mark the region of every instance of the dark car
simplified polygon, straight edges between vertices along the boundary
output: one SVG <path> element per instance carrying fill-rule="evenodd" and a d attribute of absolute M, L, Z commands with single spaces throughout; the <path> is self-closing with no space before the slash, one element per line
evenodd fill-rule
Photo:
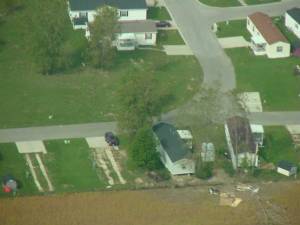
<path fill-rule="evenodd" d="M 105 135 L 105 141 L 111 146 L 118 146 L 119 144 L 119 140 L 116 135 L 115 135 L 111 132 L 106 132 Z"/>
<path fill-rule="evenodd" d="M 160 28 L 171 27 L 171 23 L 167 21 L 158 21 L 160 22 L 156 22 L 156 27 Z"/>

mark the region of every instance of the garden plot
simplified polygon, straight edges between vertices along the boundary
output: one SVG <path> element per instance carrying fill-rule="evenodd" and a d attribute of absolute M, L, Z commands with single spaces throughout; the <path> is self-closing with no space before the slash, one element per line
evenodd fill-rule
<path fill-rule="evenodd" d="M 114 157 L 112 148 L 106 144 L 104 137 L 87 137 L 86 140 L 92 152 L 94 163 L 97 167 L 97 168 L 102 170 L 104 173 L 108 181 L 109 185 L 113 185 L 117 183 L 124 184 L 126 184 L 126 180 L 122 176 L 120 168 L 117 162 Z M 116 174 L 117 178 L 114 178 L 114 174 Z M 100 173 L 100 171 L 97 172 Z"/>
<path fill-rule="evenodd" d="M 27 164 L 28 165 L 35 184 L 37 188 L 40 192 L 44 192 L 46 190 L 50 191 L 54 191 L 54 188 L 51 181 L 49 177 L 46 169 L 40 156 L 41 153 L 46 154 L 47 152 L 45 147 L 42 141 L 28 141 L 24 142 L 16 142 L 16 145 L 20 154 L 24 154 Z M 47 186 L 47 188 L 46 188 L 42 186 Z M 34 156 L 33 158 L 31 157 Z"/>

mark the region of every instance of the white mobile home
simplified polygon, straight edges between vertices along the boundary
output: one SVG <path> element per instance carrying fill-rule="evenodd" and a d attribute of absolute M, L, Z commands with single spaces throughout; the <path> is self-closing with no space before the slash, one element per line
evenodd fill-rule
<path fill-rule="evenodd" d="M 160 154 L 161 161 L 170 172 L 172 175 L 191 174 L 195 173 L 195 162 L 191 157 L 191 153 L 186 145 L 180 137 L 175 127 L 167 123 L 159 123 L 153 126 L 153 131 L 157 140 L 157 150 Z"/>
<path fill-rule="evenodd" d="M 272 22 L 272 20 L 269 16 L 265 14 L 260 12 L 255 12 L 257 13 L 252 14 L 247 17 L 247 29 L 250 33 L 252 37 L 251 38 L 251 42 L 250 46 L 253 51 L 255 55 L 267 55 L 268 58 L 281 58 L 290 56 L 290 48 L 291 50 L 290 44 L 284 36 L 279 30 Z"/>
<path fill-rule="evenodd" d="M 300 8 L 293 8 L 291 9 L 286 11 L 285 16 L 285 26 L 299 38 L 300 38 Z"/>
<path fill-rule="evenodd" d="M 248 119 L 237 116 L 230 118 L 226 120 L 225 127 L 225 134 L 227 142 L 229 152 L 231 157 L 233 168 L 236 169 L 242 165 L 245 160 L 249 166 L 253 166 L 258 167 L 258 146 L 255 142 L 252 133 Z"/>

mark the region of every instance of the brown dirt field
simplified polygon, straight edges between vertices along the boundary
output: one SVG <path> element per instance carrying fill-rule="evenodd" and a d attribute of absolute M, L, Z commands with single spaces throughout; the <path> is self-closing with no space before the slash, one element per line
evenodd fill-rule
<path fill-rule="evenodd" d="M 236 208 L 225 207 L 218 205 L 218 198 L 213 196 L 209 196 L 206 188 L 163 189 L 158 190 L 85 193 L 51 196 L 25 197 L 21 197 L 13 199 L 0 199 L 0 224 L 5 225 L 119 225 L 231 225 L 258 225 L 263 224 L 257 212 L 258 208 L 253 196 L 244 196 L 244 201 Z M 300 183 L 274 183 L 264 185 L 259 195 L 279 205 L 287 214 L 289 221 L 288 225 L 300 225 Z"/>

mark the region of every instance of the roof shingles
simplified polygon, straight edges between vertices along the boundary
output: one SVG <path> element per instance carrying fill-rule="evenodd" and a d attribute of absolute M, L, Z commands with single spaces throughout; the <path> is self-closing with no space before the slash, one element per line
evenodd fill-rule
<path fill-rule="evenodd" d="M 273 23 L 271 18 L 267 15 L 263 13 L 259 12 L 257 12 L 248 16 L 249 18 L 254 24 L 264 38 L 268 43 L 268 44 L 272 44 L 278 42 L 288 42 L 286 38 L 285 37 Z"/>

